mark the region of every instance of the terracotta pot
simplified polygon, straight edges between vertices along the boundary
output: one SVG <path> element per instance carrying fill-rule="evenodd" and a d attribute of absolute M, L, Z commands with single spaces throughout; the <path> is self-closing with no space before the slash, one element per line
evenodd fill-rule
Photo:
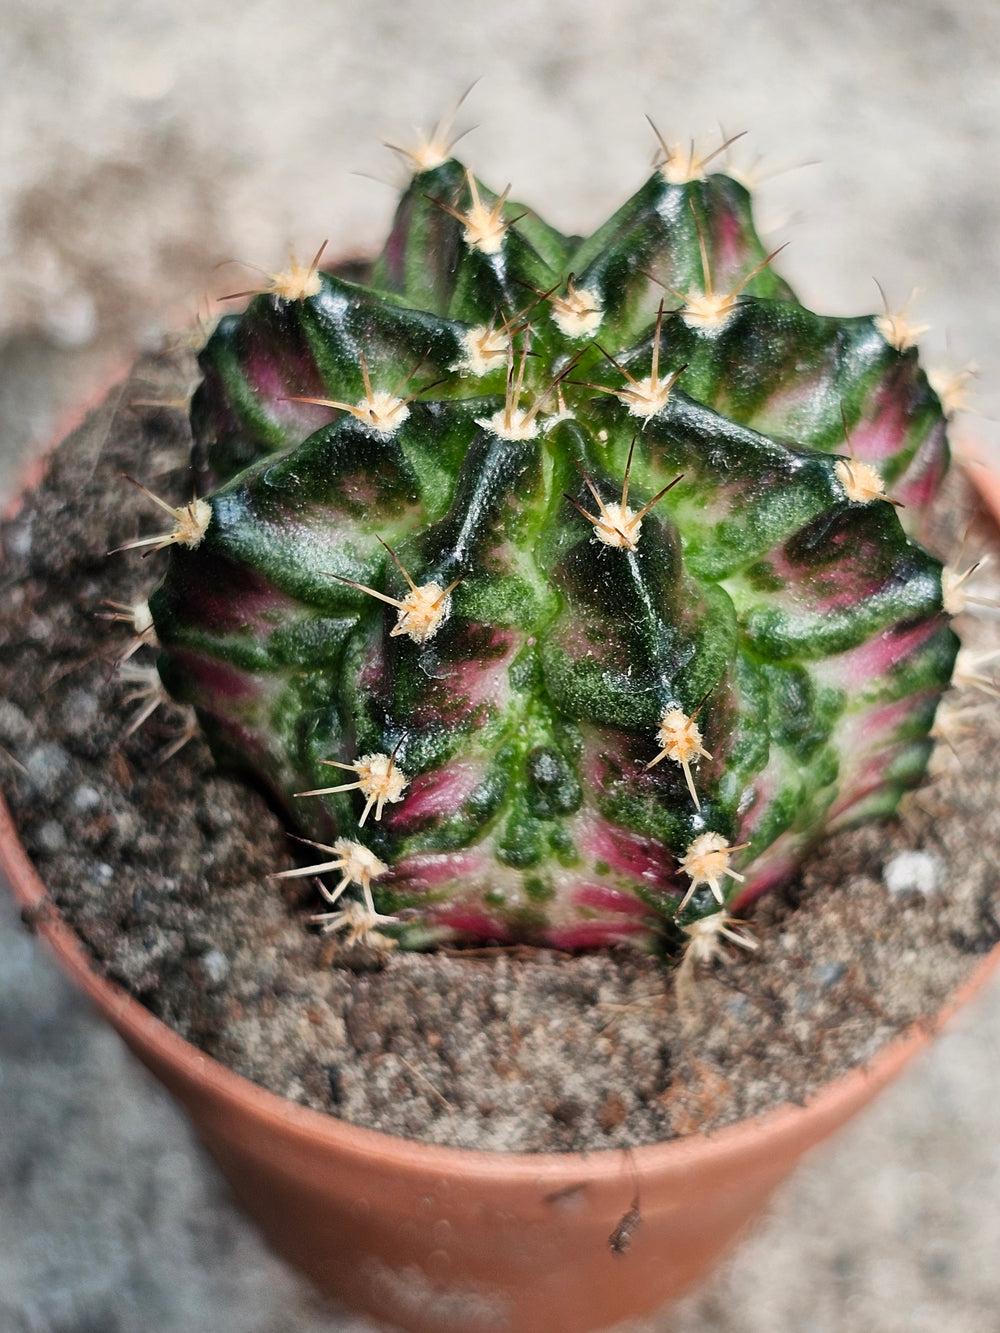
<path fill-rule="evenodd" d="M 961 442 L 961 462 L 964 473 L 977 493 L 987 513 L 996 525 L 1000 528 L 1000 473 L 996 465 L 996 456 L 981 439 L 965 436 Z"/>
<path fill-rule="evenodd" d="M 29 920 L 52 948 L 71 979 L 85 991 L 134 1052 L 188 1110 L 202 1139 L 273 1246 L 327 1292 L 362 1311 L 415 1333 L 506 1329 L 524 1333 L 575 1333 L 653 1310 L 677 1295 L 715 1263 L 804 1154 L 868 1102 L 933 1036 L 930 1030 L 912 1030 L 887 1046 L 872 1064 L 835 1082 L 805 1107 L 788 1106 L 714 1134 L 634 1149 L 578 1154 L 495 1154 L 420 1144 L 365 1130 L 283 1100 L 229 1071 L 178 1036 L 117 986 L 96 975 L 81 943 L 56 912 L 20 843 L 6 807 L 0 801 L 0 861 Z M 980 986 L 1000 958 L 998 948 L 975 971 L 935 1027 Z"/>

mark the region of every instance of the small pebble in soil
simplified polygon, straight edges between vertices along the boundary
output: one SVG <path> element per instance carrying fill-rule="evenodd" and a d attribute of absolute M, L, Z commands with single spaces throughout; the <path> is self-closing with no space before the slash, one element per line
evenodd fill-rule
<path fill-rule="evenodd" d="M 920 850 L 905 850 L 896 854 L 883 868 L 883 880 L 890 893 L 897 895 L 915 892 L 928 897 L 940 893 L 944 868 L 939 857 L 932 852 Z"/>
<path fill-rule="evenodd" d="M 67 736 L 73 738 L 86 736 L 94 727 L 100 708 L 100 701 L 90 692 L 83 690 L 74 690 L 63 702 L 61 712 L 61 722 Z"/>
<path fill-rule="evenodd" d="M 834 985 L 843 978 L 847 970 L 846 965 L 842 962 L 830 962 L 815 965 L 814 976 L 821 988 L 826 989 Z"/>
<path fill-rule="evenodd" d="M 207 982 L 214 986 L 222 984 L 229 977 L 230 967 L 229 960 L 221 950 L 211 949 L 200 958 L 200 966 Z"/>
<path fill-rule="evenodd" d="M 61 823 L 53 819 L 44 821 L 37 830 L 35 835 L 36 843 L 40 851 L 47 854 L 55 854 L 64 850 L 66 846 L 66 837 Z"/>
<path fill-rule="evenodd" d="M 11 701 L 3 699 L 0 703 L 0 743 L 15 747 L 22 747 L 28 744 L 34 733 L 34 729 L 27 715 Z"/>
<path fill-rule="evenodd" d="M 52 742 L 45 742 L 32 749 L 24 761 L 24 768 L 28 778 L 38 792 L 46 796 L 51 796 L 57 793 L 62 781 L 70 767 L 70 758 L 62 747 Z"/>
<path fill-rule="evenodd" d="M 70 807 L 73 812 L 82 814 L 95 809 L 102 803 L 101 793 L 93 786 L 89 784 L 81 784 L 73 790 L 70 799 Z"/>

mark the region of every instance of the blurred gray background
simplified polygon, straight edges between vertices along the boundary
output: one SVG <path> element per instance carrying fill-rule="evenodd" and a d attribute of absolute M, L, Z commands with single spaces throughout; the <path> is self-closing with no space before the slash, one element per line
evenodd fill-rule
<path fill-rule="evenodd" d="M 876 277 L 895 306 L 920 287 L 913 314 L 933 327 L 922 341 L 929 365 L 978 365 L 974 414 L 959 418 L 955 438 L 1000 452 L 998 366 L 1000 7 L 980 1 L 844 0 L 832 7 L 777 0 L 517 1 L 485 8 L 444 0 L 410 8 L 385 0 L 352 5 L 340 0 L 215 0 L 207 13 L 179 0 L 0 0 L 0 497 L 12 496 L 25 460 L 140 348 L 214 310 L 208 297 L 254 284 L 227 259 L 281 268 L 291 246 L 306 259 L 326 237 L 333 257 L 378 247 L 404 173 L 380 140 L 405 143 L 447 111 L 475 78 L 457 127 L 478 126 L 461 147 L 478 173 L 576 232 L 592 228 L 644 179 L 655 146 L 645 113 L 672 139 L 717 143 L 719 134 L 749 130 L 730 160 L 759 174 L 758 217 L 770 243 L 792 242 L 779 264 L 811 307 L 850 315 L 880 308 Z M 257 1241 L 170 1104 L 65 987 L 5 904 L 0 915 L 0 1333 L 362 1333 L 363 1325 L 322 1304 Z M 950 1036 L 866 1117 L 805 1167 L 746 1246 L 710 1284 L 646 1330 L 826 1333 L 1000 1330 L 1000 985 L 994 984 Z"/>

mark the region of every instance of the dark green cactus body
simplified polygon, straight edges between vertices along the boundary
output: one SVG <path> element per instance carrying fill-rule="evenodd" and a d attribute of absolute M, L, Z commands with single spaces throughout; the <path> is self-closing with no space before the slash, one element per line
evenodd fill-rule
<path fill-rule="evenodd" d="M 272 789 L 299 830 L 364 844 L 386 867 L 371 883 L 388 932 L 415 946 L 444 938 L 539 941 L 568 947 L 677 939 L 676 910 L 694 879 L 680 864 L 699 836 L 715 832 L 735 850 L 722 895 L 733 907 L 789 876 L 825 829 L 890 811 L 924 770 L 936 704 L 951 675 L 957 643 L 942 608 L 941 566 L 911 537 L 947 465 L 943 415 L 912 350 L 897 351 L 872 318 L 826 319 L 803 309 L 773 272 L 752 227 L 748 192 L 724 175 L 672 184 L 661 169 L 593 238 L 571 242 L 516 205 L 499 202 L 452 161 L 414 177 L 369 289 L 324 274 L 317 293 L 292 301 L 264 294 L 221 323 L 200 357 L 205 379 L 195 398 L 196 460 L 212 479 L 211 520 L 199 545 L 174 547 L 167 576 L 152 600 L 166 686 L 197 709 L 217 753 L 251 770 Z M 302 797 L 294 793 L 351 783 L 366 755 L 387 758 L 405 785 L 373 818 L 363 788 Z M 659 732 L 671 711 L 697 721 L 702 745 L 687 774 Z M 427 635 L 404 632 L 409 586 L 451 591 Z M 904 511 L 854 486 L 866 464 L 877 467 Z M 710 885 L 700 884 L 681 921 L 719 911 Z M 615 534 L 672 482 L 635 528 Z"/>

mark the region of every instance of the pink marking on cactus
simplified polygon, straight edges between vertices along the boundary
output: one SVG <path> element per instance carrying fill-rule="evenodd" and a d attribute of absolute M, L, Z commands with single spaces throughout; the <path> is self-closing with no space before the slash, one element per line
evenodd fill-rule
<path fill-rule="evenodd" d="M 333 420 L 336 410 L 324 406 L 296 401 L 299 397 L 319 397 L 325 388 L 312 363 L 304 362 L 294 368 L 273 359 L 265 350 L 251 356 L 243 369 L 257 397 L 267 405 L 268 410 L 274 417 L 301 424 L 305 436 Z"/>
<path fill-rule="evenodd" d="M 626 943 L 642 936 L 653 936 L 655 927 L 651 917 L 646 923 L 630 922 L 619 919 L 612 921 L 591 920 L 578 922 L 570 926 L 553 926 L 543 932 L 542 939 L 549 947 L 567 951 L 583 950 L 611 946 L 618 943 Z"/>
<path fill-rule="evenodd" d="M 413 723 L 419 726 L 438 723 L 444 720 L 453 725 L 477 718 L 484 720 L 487 711 L 504 709 L 512 697 L 508 669 L 522 643 L 520 637 L 514 633 L 471 625 L 465 639 L 449 649 L 449 660 L 441 659 L 430 669 L 431 675 L 426 693 L 413 709 Z M 452 652 L 462 654 L 461 660 L 450 660 Z"/>
<path fill-rule="evenodd" d="M 872 397 L 872 401 L 862 417 L 851 429 L 851 445 L 855 455 L 860 461 L 876 463 L 881 460 L 894 457 L 903 445 L 911 419 L 905 402 L 901 400 L 899 390 L 908 386 L 891 383 L 878 386 Z"/>
<path fill-rule="evenodd" d="M 414 854 L 401 859 L 393 868 L 389 877 L 383 877 L 380 883 L 388 885 L 401 892 L 412 893 L 430 891 L 444 885 L 457 883 L 466 884 L 484 876 L 493 865 L 492 858 L 488 858 L 480 850 L 445 853 L 428 853 Z"/>
<path fill-rule="evenodd" d="M 204 369 L 203 390 L 205 400 L 210 406 L 215 429 L 218 435 L 226 435 L 238 430 L 239 424 L 234 408 L 228 397 L 228 388 L 216 368 L 209 366 Z"/>
<path fill-rule="evenodd" d="M 945 424 L 941 422 L 928 436 L 920 447 L 900 480 L 893 488 L 893 495 L 909 510 L 921 511 L 929 507 L 937 494 L 947 469 L 948 449 Z"/>
<path fill-rule="evenodd" d="M 426 772 L 413 779 L 402 804 L 384 815 L 384 822 L 393 833 L 410 834 L 419 825 L 439 821 L 457 812 L 475 789 L 482 777 L 483 765 L 470 762 L 460 762 L 448 766 Z"/>
<path fill-rule="evenodd" d="M 449 664 L 446 680 L 449 693 L 460 695 L 472 709 L 487 704 L 501 708 L 511 697 L 507 670 L 521 645 L 520 637 L 512 632 L 493 630 L 485 644 L 479 646 L 479 656 L 473 660 Z"/>
<path fill-rule="evenodd" d="M 577 907 L 592 909 L 600 912 L 641 917 L 648 917 L 651 909 L 636 895 L 609 886 L 590 883 L 583 883 L 575 886 L 570 895 L 572 904 Z"/>
<path fill-rule="evenodd" d="M 854 716 L 848 719 L 859 746 L 870 747 L 874 744 L 882 744 L 886 737 L 896 732 L 910 717 L 915 709 L 926 700 L 927 694 L 922 692 Z M 848 758 L 854 751 L 854 747 L 847 747 L 846 752 Z"/>
<path fill-rule="evenodd" d="M 767 558 L 767 563 L 775 578 L 782 580 L 786 587 L 775 593 L 764 594 L 766 599 L 786 603 L 791 599 L 814 613 L 853 608 L 861 601 L 876 594 L 885 586 L 883 580 L 870 577 L 870 564 L 862 547 L 854 555 L 844 555 L 833 570 L 819 572 L 787 560 L 784 547 L 779 547 Z M 846 533 L 830 534 L 830 545 L 843 545 Z"/>
<path fill-rule="evenodd" d="M 809 609 L 816 613 L 827 613 L 840 610 L 850 610 L 862 602 L 874 596 L 884 588 L 884 582 L 859 578 L 855 581 L 851 578 L 855 571 L 848 569 L 842 571 L 839 577 L 843 580 L 842 585 L 837 586 L 837 580 L 832 578 L 824 583 L 827 589 L 832 589 L 810 599 Z M 820 594 L 822 590 L 818 586 L 815 593 Z"/>
<path fill-rule="evenodd" d="M 939 489 L 945 470 L 943 465 L 937 468 L 930 468 L 909 480 L 909 473 L 905 475 L 903 480 L 893 488 L 894 495 L 906 509 L 913 511 L 923 511 L 931 505 Z"/>
<path fill-rule="evenodd" d="M 337 489 L 340 494 L 354 504 L 368 508 L 376 506 L 379 496 L 378 480 L 372 475 L 360 471 L 355 473 L 343 476 L 338 482 Z"/>
<path fill-rule="evenodd" d="M 772 762 L 754 778 L 750 795 L 750 802 L 741 815 L 736 842 L 752 844 L 758 827 L 780 786 L 780 782 Z"/>
<path fill-rule="evenodd" d="M 265 685 L 266 679 L 242 671 L 216 658 L 206 656 L 187 649 L 174 649 L 173 658 L 182 668 L 185 676 L 189 677 L 197 687 L 197 693 L 203 691 L 206 699 L 225 703 L 264 699 L 270 694 Z M 221 717 L 226 715 L 216 710 Z"/>
<path fill-rule="evenodd" d="M 397 284 L 403 284 L 405 271 L 405 257 L 407 238 L 407 227 L 397 227 L 390 233 L 383 252 L 383 259 L 392 281 Z"/>
<path fill-rule="evenodd" d="M 276 362 L 265 354 L 258 352 L 245 363 L 244 372 L 258 398 L 274 400 L 275 406 L 290 392 L 286 379 L 280 372 Z M 291 404 L 281 404 L 286 407 Z"/>
<path fill-rule="evenodd" d="M 899 733 L 915 711 L 937 692 L 925 691 L 877 709 L 845 719 L 838 728 L 837 739 L 838 747 L 845 756 L 842 774 L 842 791 L 840 801 L 832 808 L 831 817 L 838 815 L 861 794 L 868 794 L 882 784 L 886 770 L 901 750 L 912 744 L 911 740 L 899 737 Z"/>
<path fill-rule="evenodd" d="M 838 799 L 831 808 L 828 818 L 831 825 L 844 818 L 845 814 L 855 805 L 869 796 L 883 786 L 886 780 L 886 773 L 901 746 L 886 749 L 871 757 L 846 781 Z"/>
<path fill-rule="evenodd" d="M 214 633 L 245 633 L 258 639 L 265 638 L 280 624 L 286 624 L 302 609 L 292 599 L 281 593 L 263 578 L 248 568 L 245 579 L 241 579 L 238 598 L 231 596 L 227 588 L 207 582 L 197 588 L 198 618 L 210 627 Z"/>
<path fill-rule="evenodd" d="M 574 618 L 565 620 L 559 625 L 558 640 L 560 647 L 564 649 L 571 660 L 578 661 L 595 656 L 594 643 L 585 626 L 579 619 Z"/>
<path fill-rule="evenodd" d="M 283 800 L 289 777 L 277 752 L 274 734 L 261 725 L 261 715 L 266 714 L 269 702 L 280 692 L 280 686 L 275 681 L 244 673 L 226 664 L 185 649 L 174 649 L 173 658 L 194 687 L 192 698 L 202 720 L 211 719 L 227 744 L 270 784 L 279 800 Z M 333 826 L 327 812 L 317 803 L 310 834 L 322 837 L 332 834 Z"/>
<path fill-rule="evenodd" d="M 823 682 L 851 691 L 859 689 L 891 670 L 908 656 L 918 650 L 940 627 L 937 618 L 904 628 L 892 627 L 882 632 L 878 637 L 823 662 L 815 664 L 812 669 Z"/>
<path fill-rule="evenodd" d="M 361 668 L 359 682 L 362 688 L 377 695 L 381 684 L 385 678 L 385 662 L 381 637 L 376 637 L 368 655 Z"/>
<path fill-rule="evenodd" d="M 746 881 L 727 909 L 736 916 L 761 896 L 791 881 L 799 869 L 800 855 L 799 847 L 803 840 L 801 835 L 784 834 L 767 851 L 765 864 L 748 868 Z"/>
<path fill-rule="evenodd" d="M 447 927 L 461 937 L 476 942 L 494 941 L 498 943 L 510 943 L 515 938 L 510 926 L 473 904 L 454 901 L 433 906 L 430 915 L 434 925 Z"/>
<path fill-rule="evenodd" d="M 581 761 L 581 771 L 587 783 L 595 790 L 606 790 L 626 774 L 635 774 L 641 781 L 650 782 L 656 774 L 646 774 L 644 766 L 648 756 L 639 757 L 635 752 L 635 739 L 610 728 L 593 728 L 587 736 L 585 751 Z"/>
<path fill-rule="evenodd" d="M 737 281 L 742 277 L 747 266 L 747 249 L 741 225 L 735 215 L 727 211 L 722 211 L 713 218 L 712 246 L 717 274 L 713 274 L 717 291 L 724 289 L 731 277 Z"/>
<path fill-rule="evenodd" d="M 288 367 L 275 360 L 264 351 L 251 356 L 244 366 L 244 372 L 258 398 L 266 401 L 272 412 L 282 412 L 297 416 L 315 415 L 323 411 L 328 421 L 332 414 L 330 408 L 321 408 L 312 403 L 296 403 L 291 396 L 306 393 L 318 396 L 323 390 L 323 383 L 311 365 L 302 368 L 299 374 L 289 381 Z"/>
<path fill-rule="evenodd" d="M 640 880 L 650 887 L 669 892 L 676 892 L 678 882 L 674 871 L 675 861 L 660 842 L 652 838 L 612 825 L 594 812 L 583 810 L 576 815 L 573 822 L 573 837 L 582 854 L 591 862 L 604 861 L 613 874 L 634 880 Z"/>

